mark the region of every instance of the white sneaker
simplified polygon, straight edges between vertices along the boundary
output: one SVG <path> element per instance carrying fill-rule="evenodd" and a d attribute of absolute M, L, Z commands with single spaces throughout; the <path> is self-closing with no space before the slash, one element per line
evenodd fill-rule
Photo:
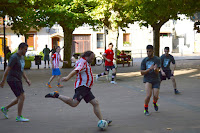
<path fill-rule="evenodd" d="M 96 78 L 96 80 L 97 82 L 99 77 L 97 73 Z"/>
<path fill-rule="evenodd" d="M 117 84 L 117 82 L 113 81 L 109 82 L 112 84 Z"/>
<path fill-rule="evenodd" d="M 16 122 L 29 122 L 29 119 L 25 118 L 22 116 L 17 116 L 16 118 Z"/>
<path fill-rule="evenodd" d="M 7 114 L 8 110 L 4 107 L 1 107 L 1 110 L 4 115 L 6 119 L 8 119 L 8 115 Z"/>

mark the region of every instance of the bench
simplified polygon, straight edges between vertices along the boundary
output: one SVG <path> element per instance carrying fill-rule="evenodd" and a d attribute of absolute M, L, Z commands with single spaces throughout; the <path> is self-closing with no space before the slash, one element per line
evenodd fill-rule
<path fill-rule="evenodd" d="M 128 67 L 130 67 L 130 64 L 131 62 L 133 67 L 133 61 L 130 55 L 124 55 L 122 56 L 118 55 L 117 58 L 116 62 L 118 63 L 116 64 L 122 64 L 124 68 L 124 64 L 128 64 Z"/>

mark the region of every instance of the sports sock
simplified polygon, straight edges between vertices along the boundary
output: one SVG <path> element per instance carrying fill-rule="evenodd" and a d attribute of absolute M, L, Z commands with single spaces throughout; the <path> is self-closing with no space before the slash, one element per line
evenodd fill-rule
<path fill-rule="evenodd" d="M 153 99 L 153 104 L 156 105 L 157 101 L 155 102 Z"/>
<path fill-rule="evenodd" d="M 50 85 L 50 82 L 48 82 L 48 85 Z"/>
<path fill-rule="evenodd" d="M 60 83 L 57 84 L 60 85 Z"/>
<path fill-rule="evenodd" d="M 116 75 L 114 72 L 112 75 L 112 80 L 113 82 Z"/>
<path fill-rule="evenodd" d="M 144 108 L 147 112 L 148 110 L 148 103 L 147 105 L 145 104 L 144 103 Z"/>
<path fill-rule="evenodd" d="M 98 77 L 106 75 L 106 73 L 104 72 L 100 74 L 99 73 Z"/>

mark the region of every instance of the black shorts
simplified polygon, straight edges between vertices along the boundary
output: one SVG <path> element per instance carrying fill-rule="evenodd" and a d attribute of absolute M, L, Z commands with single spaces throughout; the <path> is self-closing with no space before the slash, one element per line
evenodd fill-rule
<path fill-rule="evenodd" d="M 95 97 L 92 93 L 91 90 L 92 89 L 85 86 L 81 86 L 75 89 L 75 93 L 73 99 L 75 99 L 79 101 L 80 102 L 83 98 L 87 104 L 89 102 L 94 99 L 95 99 Z"/>
<path fill-rule="evenodd" d="M 159 75 L 160 73 L 160 77 L 161 81 L 164 80 L 166 80 L 166 78 L 170 79 L 173 75 L 174 76 L 171 72 L 171 70 L 162 70 L 164 71 L 166 76 L 163 76 L 160 71 Z"/>
<path fill-rule="evenodd" d="M 114 64 L 113 66 L 105 66 L 105 71 L 108 71 L 113 69 L 114 68 L 115 68 Z"/>
<path fill-rule="evenodd" d="M 21 95 L 23 92 L 24 94 L 23 85 L 22 87 L 22 82 L 20 81 L 7 81 L 7 82 L 9 85 L 11 89 L 15 95 L 17 97 Z"/>

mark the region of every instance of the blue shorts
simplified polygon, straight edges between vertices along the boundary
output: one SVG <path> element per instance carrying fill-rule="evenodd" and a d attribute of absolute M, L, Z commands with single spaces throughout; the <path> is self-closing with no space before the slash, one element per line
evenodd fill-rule
<path fill-rule="evenodd" d="M 54 76 L 58 75 L 57 76 L 61 75 L 60 69 L 59 68 L 55 68 L 53 69 L 52 70 L 52 74 L 53 76 L 56 75 Z"/>
<path fill-rule="evenodd" d="M 113 66 L 105 66 L 105 71 L 107 71 L 111 70 L 115 68 L 114 64 Z"/>
<path fill-rule="evenodd" d="M 152 84 L 152 89 L 155 88 L 161 89 L 160 88 L 160 82 L 158 81 L 156 82 L 147 82 L 151 84 Z M 145 83 L 146 83 L 146 82 L 145 81 Z"/>

